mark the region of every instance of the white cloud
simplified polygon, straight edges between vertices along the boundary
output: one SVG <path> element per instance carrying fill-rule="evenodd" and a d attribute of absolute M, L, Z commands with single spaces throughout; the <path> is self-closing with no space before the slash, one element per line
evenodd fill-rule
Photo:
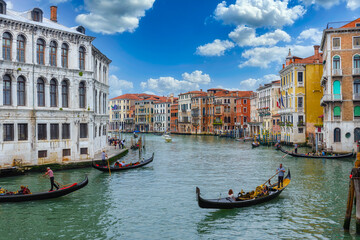
<path fill-rule="evenodd" d="M 114 97 L 117 96 L 122 95 L 124 90 L 129 90 L 133 89 L 133 83 L 125 80 L 121 80 L 117 77 L 114 75 L 110 75 L 109 79 L 110 91 L 110 96 Z"/>
<path fill-rule="evenodd" d="M 10 1 L 6 1 L 6 5 L 8 9 L 13 9 L 13 3 Z"/>
<path fill-rule="evenodd" d="M 240 68 L 249 66 L 254 67 L 268 68 L 271 63 L 276 63 L 278 64 L 285 63 L 285 59 L 288 53 L 289 49 L 291 49 L 292 54 L 299 57 L 308 57 L 313 55 L 313 46 L 308 46 L 293 45 L 289 46 L 281 47 L 276 46 L 272 47 L 259 47 L 247 50 L 241 56 L 247 60 L 239 65 Z"/>
<path fill-rule="evenodd" d="M 109 70 L 111 72 L 117 72 L 120 68 L 118 66 L 114 65 L 110 65 Z"/>
<path fill-rule="evenodd" d="M 322 36 L 322 31 L 318 29 L 314 28 L 310 28 L 310 29 L 305 30 L 302 32 L 300 34 L 298 38 L 300 40 L 304 40 L 311 39 L 313 44 L 320 44 Z"/>
<path fill-rule="evenodd" d="M 331 7 L 340 3 L 340 0 L 302 0 L 300 1 L 304 3 L 304 4 L 309 6 L 310 5 L 317 5 L 321 6 L 325 8 L 331 8 Z M 348 0 L 350 1 L 352 0 Z"/>
<path fill-rule="evenodd" d="M 94 32 L 107 34 L 122 33 L 126 31 L 132 32 L 138 27 L 140 18 L 145 16 L 145 11 L 153 7 L 154 0 L 100 0 L 85 0 L 85 4 L 86 8 L 91 12 L 87 14 L 81 14 L 76 17 L 76 21 L 86 27 L 90 29 Z"/>
<path fill-rule="evenodd" d="M 269 83 L 272 81 L 280 79 L 280 76 L 278 75 L 273 74 L 270 74 L 266 75 L 261 78 L 256 79 L 252 78 L 247 79 L 240 82 L 241 89 L 244 90 L 256 90 L 256 88 L 258 88 L 260 84 L 264 84 Z"/>
<path fill-rule="evenodd" d="M 274 32 L 270 32 L 265 34 L 258 37 L 256 37 L 255 33 L 255 29 L 244 26 L 238 26 L 236 29 L 229 34 L 229 38 L 230 38 L 240 46 L 267 46 L 276 45 L 279 41 L 290 42 L 291 38 L 287 33 L 279 29 L 275 30 Z"/>
<path fill-rule="evenodd" d="M 166 95 L 171 92 L 171 93 L 175 93 L 186 92 L 192 90 L 199 89 L 199 85 L 196 83 L 191 82 L 183 80 L 178 80 L 172 77 L 161 77 L 157 79 L 155 79 L 151 78 L 146 81 L 148 82 L 141 82 L 140 86 L 141 86 L 142 89 L 148 89 L 152 91 L 154 91 L 160 94 L 164 94 Z"/>
<path fill-rule="evenodd" d="M 234 43 L 227 40 L 223 40 L 216 39 L 214 42 L 206 44 L 197 48 L 196 54 L 204 56 L 222 56 L 226 50 L 233 48 L 235 45 Z"/>
<path fill-rule="evenodd" d="M 285 25 L 292 25 L 294 22 L 296 20 L 305 14 L 306 10 L 300 5 L 296 5 L 292 8 L 288 8 L 288 0 L 281 1 L 279 0 L 237 0 L 234 4 L 227 5 L 226 1 L 219 3 L 215 11 L 215 16 L 218 20 L 222 20 L 225 24 L 246 25 L 256 27 L 264 27 L 266 26 L 281 27 Z"/>
<path fill-rule="evenodd" d="M 186 72 L 182 74 L 183 79 L 190 82 L 201 84 L 206 84 L 210 83 L 211 79 L 209 75 L 207 74 L 203 74 L 202 71 L 196 70 L 190 74 Z"/>
<path fill-rule="evenodd" d="M 347 6 L 346 4 L 347 8 L 349 8 L 351 10 L 355 10 L 359 8 L 360 6 L 360 0 L 348 0 L 347 2 Z"/>

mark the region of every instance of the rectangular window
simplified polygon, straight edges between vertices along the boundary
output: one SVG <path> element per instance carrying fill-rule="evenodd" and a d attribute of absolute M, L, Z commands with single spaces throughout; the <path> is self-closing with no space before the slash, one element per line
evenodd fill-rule
<path fill-rule="evenodd" d="M 80 154 L 88 154 L 88 148 L 80 148 Z"/>
<path fill-rule="evenodd" d="M 244 124 L 247 123 L 247 117 L 244 116 Z"/>
<path fill-rule="evenodd" d="M 88 127 L 86 123 L 81 123 L 80 126 L 80 138 L 88 138 Z"/>
<path fill-rule="evenodd" d="M 70 139 L 70 124 L 66 123 L 62 124 L 62 139 Z"/>
<path fill-rule="evenodd" d="M 298 72 L 298 85 L 303 85 L 303 72 Z"/>
<path fill-rule="evenodd" d="M 248 112 L 247 111 L 247 108 L 245 106 L 244 108 L 244 113 Z"/>
<path fill-rule="evenodd" d="M 333 49 L 340 49 L 340 38 L 333 38 Z"/>
<path fill-rule="evenodd" d="M 38 151 L 38 158 L 46 158 L 47 156 L 47 150 L 42 150 Z"/>
<path fill-rule="evenodd" d="M 303 133 L 303 128 L 298 128 L 298 133 Z"/>
<path fill-rule="evenodd" d="M 50 124 L 50 139 L 59 139 L 59 124 Z"/>
<path fill-rule="evenodd" d="M 247 104 L 247 100 L 245 98 L 243 101 L 244 104 Z"/>
<path fill-rule="evenodd" d="M 63 157 L 70 156 L 71 156 L 71 149 L 63 149 Z"/>
<path fill-rule="evenodd" d="M 303 97 L 298 97 L 298 108 L 303 108 Z"/>
<path fill-rule="evenodd" d="M 360 37 L 353 37 L 353 47 L 356 48 L 360 48 Z"/>
<path fill-rule="evenodd" d="M 3 137 L 4 141 L 14 141 L 14 124 L 4 124 L 3 127 L 3 132 L 4 130 Z"/>
<path fill-rule="evenodd" d="M 21 140 L 28 140 L 28 124 L 18 124 L 18 138 L 19 142 Z"/>
<path fill-rule="evenodd" d="M 38 124 L 38 140 L 46 140 L 47 138 L 47 124 Z"/>

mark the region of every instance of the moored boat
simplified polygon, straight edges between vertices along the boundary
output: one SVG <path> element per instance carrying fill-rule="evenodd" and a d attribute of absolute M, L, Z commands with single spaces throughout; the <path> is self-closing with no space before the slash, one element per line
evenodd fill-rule
<path fill-rule="evenodd" d="M 212 199 L 207 199 L 201 198 L 200 190 L 197 186 L 196 191 L 197 199 L 199 207 L 204 208 L 226 209 L 239 208 L 251 206 L 267 202 L 279 196 L 282 192 L 289 184 L 291 180 L 291 175 L 289 170 L 287 175 L 283 181 L 283 187 L 277 189 L 277 183 L 269 186 L 268 196 L 266 195 L 256 198 L 244 200 L 240 197 L 236 198 L 236 200 L 228 197 L 224 198 Z"/>
<path fill-rule="evenodd" d="M 350 158 L 354 157 L 354 153 L 353 152 L 345 154 L 341 154 L 323 155 L 319 156 L 315 155 L 310 155 L 298 153 L 295 153 L 287 151 L 282 148 L 280 148 L 281 151 L 286 154 L 294 157 L 309 158 L 320 158 L 333 159 Z"/>
<path fill-rule="evenodd" d="M 41 192 L 29 194 L 14 194 L 10 195 L 6 194 L 4 195 L 0 195 L 0 202 L 12 202 L 31 201 L 49 199 L 53 198 L 57 198 L 78 190 L 84 187 L 88 184 L 88 177 L 86 176 L 84 180 L 82 182 L 78 183 L 73 183 L 72 185 L 65 187 L 61 188 L 58 190 L 45 192 Z"/>
<path fill-rule="evenodd" d="M 154 152 L 151 157 L 149 159 L 137 162 L 133 164 L 129 164 L 124 166 L 125 167 L 119 167 L 111 166 L 110 169 L 111 172 L 116 171 L 122 171 L 137 168 L 144 166 L 152 162 L 154 157 Z M 92 167 L 96 169 L 104 172 L 108 172 L 109 170 L 108 166 L 102 166 L 98 164 L 93 162 L 92 165 Z"/>
<path fill-rule="evenodd" d="M 258 143 L 252 143 L 252 148 L 255 148 L 260 146 L 260 144 Z"/>

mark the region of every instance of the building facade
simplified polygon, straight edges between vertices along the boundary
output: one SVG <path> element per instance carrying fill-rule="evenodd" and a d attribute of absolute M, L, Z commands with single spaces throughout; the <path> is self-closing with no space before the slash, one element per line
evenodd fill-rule
<path fill-rule="evenodd" d="M 16 159 L 24 165 L 32 165 L 73 161 L 81 159 L 90 159 L 107 144 L 107 126 L 109 118 L 107 108 L 107 102 L 109 89 L 108 80 L 109 59 L 92 45 L 93 37 L 86 35 L 83 27 L 68 28 L 57 23 L 57 7 L 51 7 L 51 15 L 50 19 L 45 18 L 41 9 L 36 8 L 22 13 L 7 9 L 4 1 L 0 0 L 0 18 L 2 47 L 0 51 L 0 89 L 0 143 L 0 163 L 2 167 L 12 165 Z"/>
<path fill-rule="evenodd" d="M 324 94 L 321 100 L 321 104 L 324 108 L 323 121 L 323 131 L 319 128 L 324 134 L 324 143 L 326 148 L 338 152 L 351 151 L 356 148 L 357 143 L 360 139 L 360 19 L 358 19 L 340 27 L 330 27 L 324 30 L 321 42 L 321 49 L 324 55 L 324 64 L 323 75 L 321 80 L 321 84 L 323 88 Z"/>

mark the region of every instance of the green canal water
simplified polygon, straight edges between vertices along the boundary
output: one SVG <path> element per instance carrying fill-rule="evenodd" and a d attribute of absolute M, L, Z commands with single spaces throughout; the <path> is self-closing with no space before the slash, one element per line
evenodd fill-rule
<path fill-rule="evenodd" d="M 61 183 L 80 182 L 86 173 L 89 178 L 88 186 L 69 195 L 56 199 L 32 202 L 0 204 L 0 239 L 355 239 L 355 225 L 353 220 L 350 234 L 343 233 L 342 226 L 345 212 L 349 178 L 349 173 L 353 165 L 353 160 L 329 160 L 292 158 L 270 148 L 262 147 L 251 149 L 251 144 L 217 137 L 193 136 L 173 136 L 173 143 L 166 143 L 161 136 L 146 135 L 146 158 L 155 152 L 154 162 L 142 168 L 111 174 L 103 173 L 91 168 L 55 172 L 55 179 Z M 235 192 L 251 190 L 274 174 L 280 162 L 292 171 L 292 182 L 279 198 L 267 203 L 247 208 L 228 210 L 202 209 L 198 207 L 195 194 L 195 186 L 199 187 L 204 198 L 216 198 L 227 194 L 228 189 L 232 188 Z M 21 185 L 28 185 L 33 192 L 49 189 L 49 180 L 39 177 L 40 173 L 16 177 L 0 178 L 0 186 L 14 191 Z M 138 160 L 138 152 L 131 150 L 123 159 L 128 162 Z"/>

